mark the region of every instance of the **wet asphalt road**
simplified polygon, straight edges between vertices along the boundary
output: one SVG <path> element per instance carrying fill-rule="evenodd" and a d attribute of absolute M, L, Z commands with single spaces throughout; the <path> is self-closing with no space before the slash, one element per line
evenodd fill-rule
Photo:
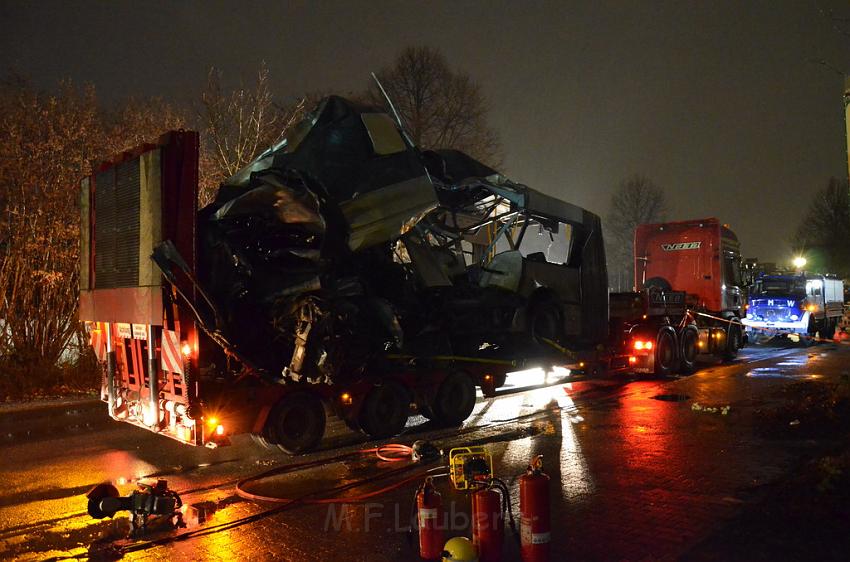
<path fill-rule="evenodd" d="M 563 381 L 524 391 L 517 385 L 545 382 L 539 372 L 511 378 L 495 399 L 480 398 L 473 415 L 462 428 L 432 429 L 423 418 L 411 418 L 407 434 L 394 441 L 431 440 L 440 447 L 485 443 L 495 460 L 496 474 L 511 484 L 513 509 L 518 510 L 517 484 L 511 478 L 522 472 L 532 456 L 543 453 L 545 467 L 552 479 L 553 559 L 621 560 L 672 559 L 688 554 L 748 502 L 757 500 L 759 486 L 785 475 L 813 442 L 766 439 L 755 428 L 758 411 L 776 401 L 776 390 L 793 381 L 809 379 L 836 380 L 850 373 L 850 346 L 827 344 L 806 348 L 786 343 L 746 348 L 733 364 L 704 364 L 694 376 L 660 381 L 622 378 Z M 338 504 L 299 504 L 268 514 L 274 506 L 245 500 L 233 492 L 236 480 L 284 464 L 325 459 L 329 461 L 306 471 L 270 478 L 249 487 L 254 492 L 290 498 L 389 472 L 398 466 L 379 463 L 371 456 L 334 463 L 337 455 L 371 446 L 337 424 L 323 451 L 295 459 L 261 449 L 248 438 L 236 438 L 233 446 L 216 450 L 192 449 L 133 427 L 110 422 L 86 432 L 1 446 L 3 485 L 0 495 L 0 558 L 33 560 L 86 556 L 90 545 L 99 538 L 124 549 L 124 560 L 417 560 L 406 533 L 414 483 L 367 500 Z M 87 516 L 84 494 L 95 484 L 111 480 L 126 495 L 138 479 L 167 478 L 170 486 L 182 494 L 185 503 L 215 505 L 218 510 L 204 524 L 191 521 L 186 531 L 153 533 L 147 539 L 163 539 L 164 545 L 129 540 L 110 542 L 127 531 L 126 517 L 96 521 Z M 451 534 L 468 534 L 469 498 L 449 490 L 447 480 L 438 478 Z M 392 479 L 344 492 L 347 498 L 387 484 Z M 510 537 L 505 541 L 504 560 L 519 559 Z M 715 412 L 693 409 L 694 403 L 719 409 Z"/>

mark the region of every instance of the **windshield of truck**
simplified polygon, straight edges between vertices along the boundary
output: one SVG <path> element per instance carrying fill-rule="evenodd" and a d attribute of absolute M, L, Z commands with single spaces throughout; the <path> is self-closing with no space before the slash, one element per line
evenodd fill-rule
<path fill-rule="evenodd" d="M 755 283 L 753 294 L 758 295 L 785 296 L 796 294 L 801 294 L 805 293 L 805 286 L 801 283 L 784 279 L 765 279 L 759 280 Z"/>

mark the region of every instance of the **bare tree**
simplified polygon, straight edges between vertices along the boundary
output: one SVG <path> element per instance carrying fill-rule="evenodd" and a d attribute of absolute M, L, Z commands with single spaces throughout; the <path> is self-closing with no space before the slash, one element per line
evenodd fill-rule
<path fill-rule="evenodd" d="M 236 90 L 226 91 L 222 85 L 222 73 L 212 67 L 209 72 L 207 86 L 202 96 L 199 114 L 204 142 L 204 150 L 201 157 L 201 202 L 205 203 L 211 200 L 219 183 L 234 174 L 263 151 L 281 139 L 289 128 L 303 116 L 306 102 L 303 98 L 289 105 L 282 106 L 275 104 L 269 83 L 268 69 L 264 61 L 258 70 L 255 81 L 251 90 L 242 83 Z"/>
<path fill-rule="evenodd" d="M 138 144 L 154 140 L 163 130 L 180 127 L 184 122 L 177 111 L 161 100 L 135 100 L 108 114 L 99 107 L 93 86 L 78 88 L 66 82 L 53 94 L 36 91 L 23 79 L 0 80 L 0 391 L 28 392 L 38 388 L 54 387 L 62 382 L 58 365 L 70 347 L 80 342 L 80 327 L 77 320 L 79 253 L 79 214 L 77 181 L 91 171 L 93 164 Z"/>
<path fill-rule="evenodd" d="M 131 98 L 119 106 L 116 110 L 103 114 L 102 118 L 104 131 L 103 136 L 103 151 L 107 154 L 114 154 L 145 143 L 153 142 L 166 131 L 183 129 L 189 126 L 187 113 L 159 97 L 152 98 Z"/>
<path fill-rule="evenodd" d="M 74 183 L 90 169 L 90 163 L 98 155 L 101 132 L 93 88 L 78 89 L 65 83 L 56 95 L 40 94 L 24 84 L 3 87 L 0 97 L 2 108 L 2 125 L 0 129 L 0 188 L 3 194 L 0 221 L 0 316 L 2 323 L 0 342 L 4 378 L 24 371 L 30 376 L 17 378 L 18 383 L 39 387 L 55 372 L 55 366 L 78 330 L 76 317 L 78 277 L 78 215 Z"/>
<path fill-rule="evenodd" d="M 425 46 L 405 48 L 391 67 L 381 70 L 377 75 L 403 121 L 415 144 L 426 149 L 452 148 L 464 151 L 493 167 L 499 167 L 502 162 L 502 150 L 498 135 L 487 123 L 488 106 L 479 86 L 467 74 L 451 70 L 445 57 L 439 50 Z M 385 101 L 376 85 L 372 84 L 364 96 L 370 103 L 383 106 Z"/>
<path fill-rule="evenodd" d="M 663 221 L 667 210 L 665 192 L 645 176 L 635 174 L 621 181 L 618 189 L 611 197 L 610 206 L 605 226 L 606 252 L 608 260 L 609 285 L 618 291 L 629 290 L 634 286 L 633 257 L 635 229 L 638 225 Z"/>
<path fill-rule="evenodd" d="M 816 193 L 805 216 L 799 225 L 793 239 L 793 245 L 796 250 L 806 254 L 812 268 L 831 273 L 838 273 L 846 276 L 850 275 L 850 187 L 847 181 L 830 178 L 828 185 Z"/>

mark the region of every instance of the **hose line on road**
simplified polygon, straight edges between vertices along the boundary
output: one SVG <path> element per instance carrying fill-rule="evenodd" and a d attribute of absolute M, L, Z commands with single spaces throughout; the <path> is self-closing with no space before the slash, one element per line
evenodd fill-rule
<path fill-rule="evenodd" d="M 235 488 L 237 494 L 244 499 L 269 503 L 288 504 L 297 500 L 288 498 L 258 494 L 247 490 L 246 485 L 274 476 L 293 473 L 318 464 L 325 465 L 342 460 L 338 457 L 337 459 L 331 459 L 278 467 L 248 477 L 237 482 Z M 413 448 L 407 445 L 395 443 L 391 443 L 377 447 L 365 449 L 339 456 L 345 458 L 361 455 L 374 453 L 379 460 L 386 462 L 400 462 L 413 458 Z M 379 489 L 355 496 L 316 498 L 303 499 L 300 503 L 311 504 L 346 503 L 362 501 L 396 489 L 410 482 L 425 476 L 425 471 Z M 412 462 L 401 469 L 409 468 L 420 463 Z"/>
<path fill-rule="evenodd" d="M 414 468 L 423 466 L 419 463 L 412 463 L 401 467 L 382 472 L 374 476 L 323 490 L 317 490 L 289 500 L 279 500 L 275 502 L 281 504 L 264 511 L 231 521 L 219 524 L 184 532 L 176 535 L 130 545 L 120 548 L 121 554 L 145 550 L 155 547 L 229 530 L 247 524 L 252 523 L 299 505 L 322 503 L 321 499 L 335 499 L 339 501 L 344 498 L 323 498 L 315 499 L 314 496 L 322 494 L 335 494 L 403 474 Z M 430 472 L 426 470 L 421 470 L 394 483 L 369 493 L 361 495 L 361 497 L 372 497 L 399 487 L 412 481 L 424 478 Z M 358 500 L 352 497 L 345 497 L 344 502 L 353 502 Z M 295 466 L 300 466 L 317 463 L 310 462 Z M 271 471 L 267 471 L 264 475 L 268 476 Z M 285 469 L 293 467 L 281 467 Z"/>

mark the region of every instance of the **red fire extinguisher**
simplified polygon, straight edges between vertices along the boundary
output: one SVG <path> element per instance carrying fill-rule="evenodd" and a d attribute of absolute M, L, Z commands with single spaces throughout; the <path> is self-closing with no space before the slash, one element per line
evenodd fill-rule
<path fill-rule="evenodd" d="M 504 533 L 504 525 L 502 509 L 502 496 L 491 485 L 486 488 L 477 491 L 472 494 L 472 521 L 473 543 L 477 546 L 479 555 L 479 562 L 500 562 L 502 550 Z"/>
<path fill-rule="evenodd" d="M 428 560 L 434 560 L 439 559 L 442 553 L 444 544 L 443 529 L 440 524 L 441 510 L 441 496 L 434 487 L 432 479 L 429 475 L 416 493 L 417 519 L 419 531 L 420 558 Z"/>
<path fill-rule="evenodd" d="M 521 555 L 523 562 L 548 562 L 550 558 L 550 528 L 549 477 L 542 471 L 542 455 L 538 455 L 529 465 L 525 474 L 520 478 L 521 546 Z"/>

